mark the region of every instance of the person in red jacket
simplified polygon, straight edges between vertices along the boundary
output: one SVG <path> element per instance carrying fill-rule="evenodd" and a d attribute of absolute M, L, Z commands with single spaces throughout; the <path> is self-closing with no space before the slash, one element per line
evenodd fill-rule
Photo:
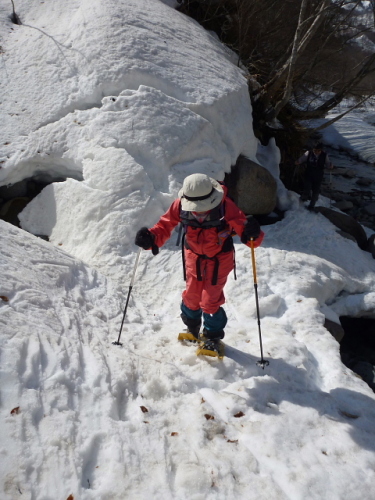
<path fill-rule="evenodd" d="M 168 210 L 151 229 L 144 227 L 137 232 L 135 244 L 147 250 L 151 248 L 154 255 L 158 253 L 160 247 L 169 239 L 174 228 L 181 222 L 184 229 L 183 247 L 186 282 L 186 288 L 182 294 L 181 318 L 194 338 L 199 339 L 201 325 L 203 316 L 203 337 L 211 350 L 217 350 L 220 339 L 224 338 L 224 329 L 227 323 L 227 316 L 222 306 L 225 301 L 223 290 L 229 274 L 234 268 L 234 250 L 232 234 L 237 234 L 243 243 L 250 246 L 251 239 L 255 248 L 262 243 L 264 234 L 255 218 L 251 216 L 247 218 L 231 199 L 226 196 L 226 188 L 215 180 L 204 174 L 193 174 L 185 178 L 181 191 Z"/>

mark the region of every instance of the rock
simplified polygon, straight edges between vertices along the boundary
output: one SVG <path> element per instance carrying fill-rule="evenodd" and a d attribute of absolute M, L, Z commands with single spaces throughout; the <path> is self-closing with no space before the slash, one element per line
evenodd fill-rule
<path fill-rule="evenodd" d="M 280 221 L 284 218 L 284 212 L 281 211 L 277 209 L 275 209 L 275 211 L 268 214 L 266 214 L 256 215 L 255 217 L 261 226 L 268 225 L 272 225 Z"/>
<path fill-rule="evenodd" d="M 0 219 L 5 221 L 18 227 L 20 227 L 20 222 L 18 218 L 18 214 L 23 210 L 30 201 L 30 198 L 26 197 L 18 197 L 8 201 L 1 207 L 0 212 Z"/>
<path fill-rule="evenodd" d="M 332 335 L 336 340 L 339 344 L 342 340 L 345 334 L 343 327 L 337 323 L 330 320 L 326 318 L 325 321 L 324 326 Z"/>
<path fill-rule="evenodd" d="M 327 189 L 322 189 L 321 192 L 322 195 L 325 196 L 331 200 L 331 202 L 340 202 L 345 200 L 345 198 L 343 194 L 336 192 L 331 191 Z"/>
<path fill-rule="evenodd" d="M 373 202 L 366 205 L 364 207 L 364 211 L 368 213 L 370 215 L 374 216 L 375 214 L 375 202 Z"/>
<path fill-rule="evenodd" d="M 369 186 L 373 183 L 372 179 L 363 178 L 359 178 L 356 182 L 357 185 L 364 186 L 368 187 Z"/>
<path fill-rule="evenodd" d="M 375 233 L 369 237 L 367 247 L 367 251 L 371 253 L 374 259 L 375 259 Z"/>
<path fill-rule="evenodd" d="M 355 238 L 358 245 L 362 250 L 366 250 L 368 245 L 367 240 L 367 236 L 365 231 L 361 225 L 352 217 L 348 215 L 333 210 L 325 207 L 316 207 L 316 210 L 327 218 L 330 222 L 343 231 L 349 235 Z"/>
<path fill-rule="evenodd" d="M 277 201 L 277 185 L 276 181 L 270 172 L 265 168 L 243 156 L 240 156 L 235 166 L 232 170 L 231 174 L 227 175 L 225 182 L 228 187 L 228 194 L 245 214 L 260 215 L 268 214 L 274 211 Z"/>
<path fill-rule="evenodd" d="M 357 172 L 354 170 L 348 169 L 341 173 L 342 176 L 348 178 L 352 178 L 350 179 L 357 177 Z"/>
<path fill-rule="evenodd" d="M 45 241 L 49 242 L 49 236 L 45 235 L 37 234 L 33 235 L 39 238 L 44 240 Z"/>
<path fill-rule="evenodd" d="M 343 201 L 339 201 L 334 204 L 334 207 L 342 211 L 344 211 L 352 209 L 354 205 L 353 204 L 351 201 L 341 200 Z"/>
<path fill-rule="evenodd" d="M 357 241 L 355 237 L 348 233 L 344 231 L 340 230 L 336 232 L 341 235 L 341 236 L 354 242 L 357 243 Z"/>
<path fill-rule="evenodd" d="M 26 178 L 25 180 L 18 182 L 8 186 L 1 186 L 0 189 L 0 196 L 3 200 L 8 201 L 14 198 L 26 197 L 27 196 L 27 189 L 28 181 Z"/>
<path fill-rule="evenodd" d="M 363 360 L 359 360 L 351 364 L 350 369 L 359 375 L 371 388 L 371 389 L 375 390 L 375 369 L 372 364 L 368 362 Z"/>

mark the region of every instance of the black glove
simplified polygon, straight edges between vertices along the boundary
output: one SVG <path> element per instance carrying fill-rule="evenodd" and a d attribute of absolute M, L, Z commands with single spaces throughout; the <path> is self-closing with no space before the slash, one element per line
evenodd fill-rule
<path fill-rule="evenodd" d="M 258 222 L 255 218 L 251 216 L 247 221 L 243 232 L 241 236 L 241 241 L 245 244 L 249 242 L 252 237 L 255 240 L 259 237 L 261 230 L 260 226 Z"/>
<path fill-rule="evenodd" d="M 159 253 L 159 249 L 155 243 L 154 242 L 155 236 L 151 233 L 147 227 L 142 227 L 137 233 L 136 235 L 135 242 L 136 245 L 146 250 L 150 249 L 151 247 L 153 255 L 157 255 Z"/>

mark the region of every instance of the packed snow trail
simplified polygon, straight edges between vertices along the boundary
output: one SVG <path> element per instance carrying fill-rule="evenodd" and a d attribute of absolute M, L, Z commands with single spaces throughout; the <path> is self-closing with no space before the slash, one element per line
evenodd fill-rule
<path fill-rule="evenodd" d="M 373 494 L 373 475 L 366 472 L 374 462 L 373 441 L 367 439 L 375 414 L 375 399 L 363 383 L 358 384 L 340 362 L 337 345 L 329 333 L 316 328 L 309 334 L 309 318 L 300 319 L 293 333 L 285 317 L 287 312 L 263 284 L 269 270 L 263 263 L 267 255 L 274 260 L 280 252 L 266 245 L 258 252 L 262 321 L 266 354 L 271 364 L 265 371 L 255 365 L 259 355 L 255 313 L 250 307 L 253 300 L 249 250 L 240 244 L 237 249 L 238 281 L 231 279 L 228 288 L 227 356 L 222 360 L 197 358 L 194 346 L 182 346 L 175 338 L 182 324 L 179 315 L 180 292 L 183 286 L 179 252 L 171 241 L 156 258 L 143 251 L 123 333 L 124 348 L 113 346 L 121 320 L 124 297 L 96 272 L 49 244 L 5 223 L 0 223 L 5 245 L 2 254 L 3 281 L 1 294 L 9 298 L 0 308 L 2 331 L 2 415 L 4 498 L 17 498 L 17 492 L 26 498 L 52 498 L 72 494 L 77 498 L 129 498 L 251 498 L 254 493 L 261 498 L 357 498 L 352 477 L 360 475 L 369 500 Z M 313 354 L 303 340 L 313 335 L 324 349 Z M 306 295 L 299 295 L 313 314 L 319 314 Z M 278 229 L 277 225 L 267 230 L 269 245 Z M 314 215 L 301 213 L 303 224 Z M 367 260 L 367 255 L 359 251 L 357 258 Z M 321 366 L 327 366 L 331 364 L 328 373 L 321 372 Z M 338 374 L 344 383 L 336 385 Z M 295 271 L 302 268 L 295 260 Z M 350 460 L 354 453 L 357 467 Z M 19 414 L 10 413 L 19 406 Z M 331 390 L 321 388 L 333 384 Z M 306 468 L 311 469 L 305 480 Z"/>
<path fill-rule="evenodd" d="M 129 315 L 124 349 L 111 345 L 110 321 L 118 314 L 119 297 L 98 274 L 49 244 L 1 222 L 5 248 L 2 261 L 4 281 L 2 291 L 9 302 L 2 301 L 0 321 L 2 325 L 2 385 L 7 387 L 2 398 L 2 411 L 5 422 L 2 431 L 4 492 L 5 498 L 14 498 L 18 493 L 26 498 L 56 498 L 56 494 L 81 498 L 122 498 L 125 490 L 128 498 L 184 498 L 188 491 L 201 497 L 201 491 L 208 491 L 208 498 L 215 498 L 218 487 L 221 493 L 240 497 L 247 494 L 249 473 L 264 491 L 268 490 L 263 478 L 257 478 L 255 461 L 249 452 L 239 455 L 234 451 L 238 445 L 227 442 L 232 459 L 221 465 L 221 449 L 226 447 L 223 426 L 207 420 L 204 416 L 206 410 L 199 392 L 202 387 L 202 364 L 197 362 L 195 352 L 187 347 L 183 353 L 172 332 L 177 326 L 166 327 L 167 322 L 155 313 L 151 322 L 134 305 Z M 209 387 L 219 389 L 222 367 L 213 365 Z M 229 472 L 232 478 L 228 484 L 225 478 Z M 10 413 L 16 407 L 19 413 Z"/>

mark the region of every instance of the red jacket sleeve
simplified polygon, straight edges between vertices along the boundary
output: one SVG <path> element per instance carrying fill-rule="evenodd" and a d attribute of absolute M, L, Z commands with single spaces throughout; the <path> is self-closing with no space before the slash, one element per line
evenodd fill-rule
<path fill-rule="evenodd" d="M 181 202 L 180 199 L 176 199 L 172 204 L 168 210 L 150 230 L 154 234 L 155 238 L 155 244 L 159 247 L 163 246 L 165 242 L 169 239 L 174 228 L 179 224 L 180 220 L 180 206 Z"/>
<path fill-rule="evenodd" d="M 245 215 L 230 198 L 226 198 L 225 203 L 225 219 L 236 234 L 241 237 L 247 220 Z M 264 232 L 262 230 L 259 237 L 253 241 L 254 248 L 260 246 L 263 240 L 264 236 Z M 250 242 L 245 245 L 252 247 Z"/>

